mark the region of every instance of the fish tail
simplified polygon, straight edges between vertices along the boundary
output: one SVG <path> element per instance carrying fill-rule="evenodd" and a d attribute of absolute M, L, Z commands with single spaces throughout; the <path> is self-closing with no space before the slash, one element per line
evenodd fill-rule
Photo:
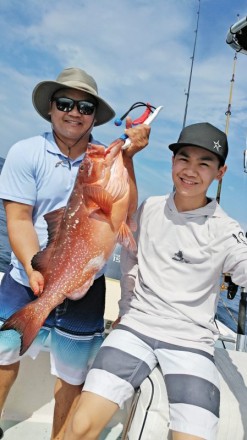
<path fill-rule="evenodd" d="M 36 304 L 36 300 L 28 304 L 12 315 L 7 319 L 1 328 L 0 331 L 11 330 L 15 330 L 20 334 L 21 342 L 20 351 L 20 355 L 24 354 L 30 346 L 37 335 L 45 320 L 48 314 L 40 305 Z"/>

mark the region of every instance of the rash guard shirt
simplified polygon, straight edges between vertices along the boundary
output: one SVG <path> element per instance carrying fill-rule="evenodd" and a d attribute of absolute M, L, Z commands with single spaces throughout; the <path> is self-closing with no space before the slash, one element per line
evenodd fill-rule
<path fill-rule="evenodd" d="M 166 196 L 149 197 L 140 207 L 136 215 L 138 227 L 136 237 L 138 249 L 134 253 L 122 248 L 121 263 L 122 276 L 121 283 L 122 296 L 119 303 L 121 319 L 121 323 L 126 325 L 141 333 L 162 341 L 203 350 L 213 354 L 215 340 L 218 336 L 218 331 L 215 324 L 215 316 L 220 290 L 220 278 L 223 273 L 231 273 L 233 282 L 247 288 L 247 241 L 239 224 L 225 213 L 215 200 L 211 200 L 206 206 L 195 210 L 184 212 L 178 212 L 174 202 L 174 193 Z"/>

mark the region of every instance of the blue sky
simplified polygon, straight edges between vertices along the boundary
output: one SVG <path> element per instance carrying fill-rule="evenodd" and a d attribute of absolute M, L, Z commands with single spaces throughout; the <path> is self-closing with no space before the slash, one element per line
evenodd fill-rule
<path fill-rule="evenodd" d="M 63 68 L 75 66 L 86 70 L 95 77 L 101 94 L 115 109 L 119 117 L 136 101 L 149 102 L 155 106 L 163 105 L 164 109 L 153 124 L 149 147 L 136 156 L 135 165 L 141 201 L 150 195 L 168 193 L 172 188 L 171 175 L 171 152 L 167 147 L 169 143 L 176 141 L 182 127 L 194 41 L 199 0 L 41 0 L 9 0 L 0 3 L 1 53 L 0 68 L 0 100 L 2 108 L 0 115 L 1 136 L 0 147 L 0 156 L 5 157 L 12 144 L 19 140 L 49 130 L 49 124 L 38 115 L 33 108 L 31 100 L 32 90 L 37 83 L 44 80 L 54 80 Z M 225 131 L 227 111 L 233 67 L 234 52 L 225 42 L 227 33 L 231 25 L 247 14 L 247 2 L 243 0 L 201 0 L 199 27 L 186 124 L 208 121 Z M 246 204 L 247 194 L 247 175 L 243 170 L 243 152 L 246 147 L 247 123 L 247 56 L 238 53 L 232 99 L 232 112 L 229 128 L 229 138 L 230 154 L 227 162 L 229 168 L 222 185 L 221 206 L 240 222 L 243 228 L 247 230 Z M 122 130 L 111 122 L 94 130 L 94 135 L 107 145 L 121 134 Z M 212 197 L 216 195 L 217 186 L 213 185 L 209 193 Z"/>

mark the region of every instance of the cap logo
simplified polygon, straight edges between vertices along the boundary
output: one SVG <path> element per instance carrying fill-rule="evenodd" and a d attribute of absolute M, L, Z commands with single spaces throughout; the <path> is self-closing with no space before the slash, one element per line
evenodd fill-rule
<path fill-rule="evenodd" d="M 217 150 L 219 153 L 219 149 L 222 148 L 222 147 L 219 142 L 219 139 L 217 142 L 213 141 L 214 143 L 214 147 L 213 148 Z"/>

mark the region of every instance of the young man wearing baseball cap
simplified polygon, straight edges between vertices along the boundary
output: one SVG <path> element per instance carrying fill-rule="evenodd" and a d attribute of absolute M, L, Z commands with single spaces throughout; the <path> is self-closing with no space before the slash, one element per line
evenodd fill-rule
<path fill-rule="evenodd" d="M 233 282 L 247 288 L 247 244 L 239 224 L 225 213 L 215 200 L 207 197 L 207 191 L 212 181 L 222 179 L 225 173 L 228 144 L 226 134 L 209 123 L 204 122 L 184 127 L 177 142 L 168 146 L 172 152 L 172 174 L 175 191 L 165 196 L 150 197 L 142 203 L 137 213 L 137 252 L 131 252 L 123 248 L 121 257 L 122 275 L 121 283 L 122 295 L 120 302 L 120 322 L 103 343 L 89 372 L 78 404 L 71 422 L 63 440 L 95 439 L 117 410 L 130 397 L 156 365 L 160 365 L 167 390 L 170 412 L 170 426 L 173 440 L 216 440 L 219 416 L 220 395 L 218 374 L 214 362 L 214 346 L 219 334 L 214 320 L 220 289 L 220 278 L 223 272 L 231 273 Z M 154 432 L 153 440 L 167 439 L 168 432 Z"/>
<path fill-rule="evenodd" d="M 9 316 L 32 300 L 44 289 L 44 279 L 41 273 L 32 269 L 31 260 L 34 255 L 47 244 L 47 225 L 43 215 L 66 205 L 74 184 L 78 169 L 89 142 L 100 144 L 92 135 L 93 127 L 106 123 L 114 117 L 115 113 L 109 104 L 99 95 L 97 85 L 93 77 L 83 70 L 78 68 L 63 69 L 55 81 L 42 81 L 33 89 L 33 104 L 38 113 L 52 125 L 52 131 L 16 143 L 10 150 L 3 167 L 0 182 L 0 196 L 4 201 L 6 213 L 9 239 L 12 249 L 11 264 L 2 281 L 0 288 L 0 321 L 4 322 Z M 50 337 L 51 371 L 56 376 L 54 421 L 51 440 L 61 439 L 69 413 L 75 400 L 79 395 L 89 366 L 103 340 L 104 330 L 104 321 L 105 287 L 104 268 L 97 275 L 95 281 L 84 298 L 77 301 L 67 300 L 49 315 L 42 329 L 27 353 L 34 359 Z M 13 332 L 0 332 L 0 412 L 3 407 L 7 395 L 18 373 L 20 360 L 20 339 L 17 333 Z M 132 128 L 130 118 L 125 133 L 130 137 L 131 146 L 123 153 L 125 165 L 129 173 L 131 188 L 132 212 L 137 208 L 137 193 L 132 158 L 134 154 L 147 145 L 150 128 L 144 125 Z M 0 427 L 0 438 L 4 435 Z"/>

